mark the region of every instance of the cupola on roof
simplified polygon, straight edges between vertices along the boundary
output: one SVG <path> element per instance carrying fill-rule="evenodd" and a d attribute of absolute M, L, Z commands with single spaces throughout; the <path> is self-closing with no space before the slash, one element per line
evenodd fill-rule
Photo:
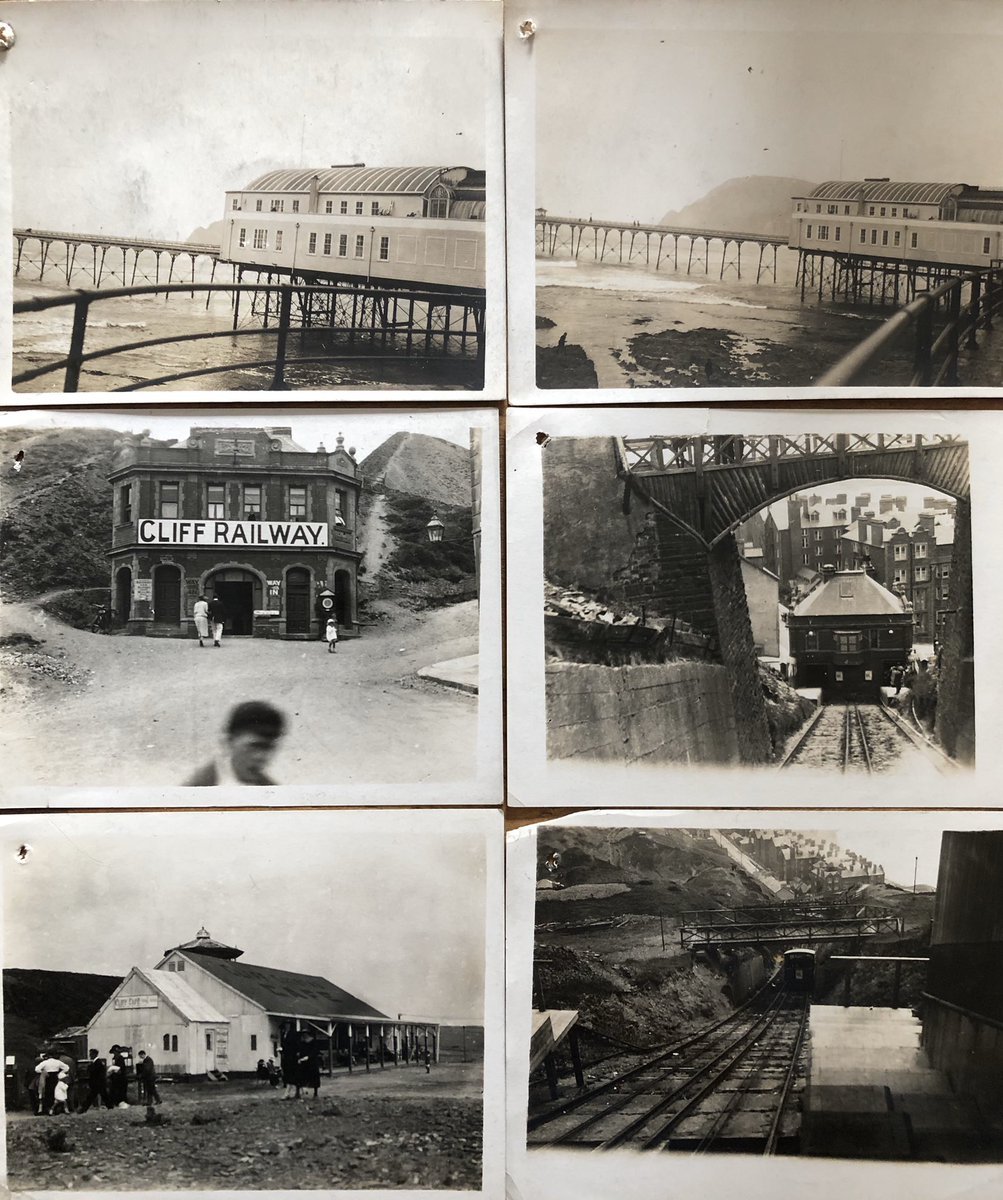
<path fill-rule="evenodd" d="M 213 939 L 203 925 L 197 933 L 193 940 L 170 948 L 164 951 L 165 956 L 175 951 L 180 951 L 186 953 L 197 953 L 225 960 L 234 960 L 242 955 L 243 951 L 235 947 L 228 946 Z"/>

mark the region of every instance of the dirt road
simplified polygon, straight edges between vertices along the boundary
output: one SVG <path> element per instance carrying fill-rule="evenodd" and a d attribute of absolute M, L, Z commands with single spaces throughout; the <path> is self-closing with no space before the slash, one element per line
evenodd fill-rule
<path fill-rule="evenodd" d="M 477 698 L 416 682 L 413 674 L 421 667 L 477 651 L 477 607 L 471 603 L 415 614 L 399 611 L 388 625 L 368 628 L 359 639 L 342 639 L 336 654 L 327 654 L 325 643 L 229 638 L 220 649 L 198 647 L 197 640 L 98 635 L 68 627 L 29 603 L 3 606 L 2 634 L 26 633 L 43 642 L 36 648 L 4 646 L 0 715 L 4 745 L 4 783 L 9 786 L 172 786 L 214 755 L 228 709 L 244 699 L 268 699 L 288 715 L 288 731 L 269 771 L 279 784 L 343 785 L 471 782 L 476 775 Z"/>
<path fill-rule="evenodd" d="M 283 1101 L 279 1091 L 249 1083 L 232 1083 L 213 1090 L 207 1085 L 159 1085 L 163 1103 L 156 1111 L 159 1122 L 148 1125 L 142 1106 L 49 1118 L 12 1113 L 7 1132 L 10 1189 L 149 1190 L 158 1189 L 414 1188 L 480 1189 L 481 1176 L 482 1112 L 479 1066 L 433 1067 L 432 1074 L 404 1069 L 323 1078 L 319 1098 Z"/>

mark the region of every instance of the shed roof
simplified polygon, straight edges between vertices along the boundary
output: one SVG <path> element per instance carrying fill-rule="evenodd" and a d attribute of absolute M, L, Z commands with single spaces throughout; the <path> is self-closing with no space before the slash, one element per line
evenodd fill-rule
<path fill-rule="evenodd" d="M 449 181 L 458 182 L 471 170 L 464 167 L 418 166 L 414 167 L 350 167 L 281 169 L 267 172 L 249 183 L 243 190 L 274 192 L 308 192 L 316 177 L 320 192 L 424 194 L 443 176 L 449 176 Z"/>
<path fill-rule="evenodd" d="M 902 600 L 862 570 L 838 571 L 814 589 L 792 609 L 791 617 L 844 617 L 900 615 L 904 612 Z"/>
<path fill-rule="evenodd" d="M 144 970 L 134 966 L 127 979 L 136 974 L 154 990 L 159 992 L 186 1020 L 194 1022 L 228 1023 L 228 1018 L 223 1015 L 202 996 L 183 978 L 177 974 L 164 971 Z M 108 1003 L 112 1004 L 113 996 Z"/>
<path fill-rule="evenodd" d="M 808 194 L 810 199 L 845 200 L 858 200 L 862 198 L 868 202 L 915 203 L 942 205 L 950 195 L 960 193 L 967 185 L 960 183 L 900 182 L 881 180 L 866 181 L 828 181 L 819 185 Z"/>
<path fill-rule="evenodd" d="M 270 1013 L 307 1017 L 343 1018 L 348 1017 L 386 1018 L 386 1015 L 322 977 L 222 959 L 190 950 L 185 956 L 212 975 Z"/>

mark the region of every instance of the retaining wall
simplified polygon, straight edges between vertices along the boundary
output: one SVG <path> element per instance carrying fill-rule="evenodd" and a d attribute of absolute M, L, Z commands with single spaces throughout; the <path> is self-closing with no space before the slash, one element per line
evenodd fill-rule
<path fill-rule="evenodd" d="M 630 763 L 734 763 L 740 760 L 729 673 L 723 665 L 712 663 L 686 661 L 664 664 L 614 667 L 570 662 L 547 663 L 548 756 L 557 759 L 581 758 Z"/>

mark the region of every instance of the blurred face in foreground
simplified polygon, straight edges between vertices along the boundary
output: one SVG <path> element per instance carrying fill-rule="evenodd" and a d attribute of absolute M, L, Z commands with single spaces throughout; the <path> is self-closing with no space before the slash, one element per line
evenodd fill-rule
<path fill-rule="evenodd" d="M 231 765 L 234 775 L 242 782 L 249 782 L 261 775 L 275 751 L 279 737 L 273 733 L 256 730 L 243 730 L 231 734 L 228 739 L 228 743 Z"/>

